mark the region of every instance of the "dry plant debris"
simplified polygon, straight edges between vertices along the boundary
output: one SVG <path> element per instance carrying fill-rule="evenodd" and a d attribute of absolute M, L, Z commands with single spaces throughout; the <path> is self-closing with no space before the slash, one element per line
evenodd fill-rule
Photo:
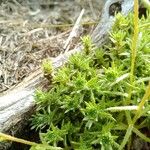
<path fill-rule="evenodd" d="M 50 28 L 52 24 L 63 24 L 74 23 L 78 16 L 85 2 L 79 0 L 69 1 L 70 0 L 61 1 L 59 0 L 55 1 L 51 1 L 29 0 L 25 1 L 21 0 L 9 0 L 0 2 L 0 92 L 2 92 L 17 84 L 23 80 L 27 76 L 39 67 L 41 62 L 44 58 L 51 57 L 55 57 L 64 52 L 63 48 L 65 41 L 68 37 L 69 33 L 69 27 Z M 82 21 L 92 21 L 92 14 L 90 18 L 90 10 L 87 3 L 85 3 L 86 12 L 84 17 Z M 78 39 L 74 41 L 76 41 L 77 43 L 81 34 L 79 34 Z M 74 42 L 73 47 L 76 43 Z M 83 31 L 80 32 L 83 33 Z"/>

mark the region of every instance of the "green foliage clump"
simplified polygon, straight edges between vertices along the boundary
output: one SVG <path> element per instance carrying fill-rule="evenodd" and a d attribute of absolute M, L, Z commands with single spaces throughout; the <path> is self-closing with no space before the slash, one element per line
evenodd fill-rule
<path fill-rule="evenodd" d="M 129 90 L 132 86 L 131 99 L 130 106 L 138 106 L 139 103 L 144 95 L 146 87 L 150 78 L 150 45 L 149 41 L 150 37 L 150 28 L 145 25 L 150 21 L 150 15 L 147 15 L 147 18 L 142 17 L 139 21 L 140 31 L 138 41 L 136 58 L 134 84 L 130 84 L 131 56 L 131 44 L 134 31 L 133 22 L 133 15 L 131 14 L 126 17 L 120 14 L 118 14 L 114 25 L 110 33 L 109 44 L 104 45 L 100 48 L 98 48 L 93 45 L 89 36 L 82 38 L 82 40 L 84 47 L 83 51 L 70 57 L 69 62 L 65 66 L 53 72 L 52 85 L 50 90 L 46 92 L 41 91 L 37 91 L 35 98 L 37 105 L 37 110 L 32 119 L 32 127 L 40 131 L 40 136 L 42 143 L 46 143 L 52 146 L 57 146 L 66 149 L 86 150 L 101 149 L 105 150 L 118 149 L 124 137 L 129 124 L 126 114 L 129 113 L 132 120 L 136 110 L 131 110 L 128 106 L 124 112 L 124 107 L 129 96 Z M 142 114 L 139 120 L 135 124 L 133 131 L 139 135 L 144 140 L 148 141 L 150 140 L 139 131 L 144 128 L 149 128 L 150 117 L 149 114 L 150 106 L 148 101 L 146 101 L 145 108 L 141 110 L 140 114 Z M 45 63 L 44 67 L 47 73 L 51 73 L 51 69 Z"/>
<path fill-rule="evenodd" d="M 52 73 L 53 69 L 51 61 L 45 59 L 42 64 L 42 68 L 44 73 L 48 75 Z"/>
<path fill-rule="evenodd" d="M 44 73 L 44 77 L 47 78 L 51 83 L 52 78 L 53 74 L 52 76 L 53 72 L 53 68 L 52 63 L 50 60 L 46 59 L 44 59 L 42 63 L 42 69 Z"/>

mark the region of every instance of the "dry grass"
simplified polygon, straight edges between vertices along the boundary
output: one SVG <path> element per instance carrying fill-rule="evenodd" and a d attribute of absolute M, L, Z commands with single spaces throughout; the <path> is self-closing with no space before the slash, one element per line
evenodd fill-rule
<path fill-rule="evenodd" d="M 80 12 L 81 8 L 79 0 L 70 2 L 67 0 L 63 2 L 53 2 L 49 1 L 49 4 L 43 2 L 42 4 L 38 3 L 41 1 L 27 0 L 29 1 L 21 1 L 11 0 L 9 1 L 5 1 L 1 3 L 0 8 L 0 92 L 2 92 L 17 84 L 23 80 L 27 76 L 32 72 L 38 68 L 41 62 L 44 58 L 51 57 L 55 57 L 60 54 L 64 52 L 63 47 L 66 40 L 68 36 L 70 31 L 69 27 L 57 28 L 51 27 L 51 24 L 63 24 L 74 23 Z M 83 22 L 86 21 L 93 20 L 89 17 L 89 11 L 85 11 L 87 15 L 83 18 Z M 78 42 L 79 38 L 83 33 L 84 30 L 79 33 L 77 40 L 76 38 L 72 46 L 72 47 Z"/>

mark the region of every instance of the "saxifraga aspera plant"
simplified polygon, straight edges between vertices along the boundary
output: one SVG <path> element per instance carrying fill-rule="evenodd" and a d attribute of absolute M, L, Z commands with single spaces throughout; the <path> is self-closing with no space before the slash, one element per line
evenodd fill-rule
<path fill-rule="evenodd" d="M 150 144 L 150 139 L 146 134 L 150 127 L 150 105 L 149 101 L 150 97 L 150 34 L 150 16 L 148 10 L 146 17 L 142 16 L 139 20 L 138 15 L 138 1 L 134 0 L 134 15 L 130 14 L 126 17 L 120 14 L 116 14 L 116 20 L 112 29 L 109 34 L 109 39 L 108 44 L 98 48 L 92 44 L 91 38 L 88 36 L 82 37 L 82 42 L 84 47 L 82 52 L 70 57 L 69 62 L 59 69 L 54 70 L 50 61 L 46 60 L 43 61 L 43 71 L 51 86 L 47 91 L 37 90 L 35 97 L 37 107 L 36 112 L 32 119 L 32 127 L 39 131 L 39 136 L 41 140 L 42 144 L 31 142 L 16 138 L 0 133 L 1 140 L 9 140 L 26 144 L 31 145 L 31 150 L 53 150 L 66 149 L 85 150 L 100 149 L 105 150 L 126 149 L 130 149 L 134 148 L 134 143 L 137 138 Z M 149 9 L 150 5 L 147 0 L 143 0 L 145 6 Z"/>
<path fill-rule="evenodd" d="M 131 149 L 133 145 L 134 139 L 133 137 L 139 137 L 146 142 L 150 142 L 150 139 L 142 131 L 149 131 L 150 119 L 150 107 L 149 103 L 150 89 L 150 46 L 149 42 L 150 36 L 150 29 L 148 25 L 150 21 L 150 16 L 148 12 L 146 17 L 142 16 L 139 20 L 138 15 L 138 1 L 135 0 L 134 11 L 134 15 L 130 14 L 126 17 L 120 14 L 117 14 L 115 23 L 110 33 L 109 44 L 103 46 L 98 48 L 93 45 L 89 36 L 83 37 L 82 40 L 84 47 L 82 52 L 70 57 L 69 62 L 61 68 L 57 70 L 54 70 L 52 80 L 52 87 L 46 92 L 38 90 L 35 97 L 37 105 L 37 111 L 32 120 L 32 128 L 35 128 L 40 131 L 40 137 L 42 142 L 54 146 L 58 146 L 67 149 L 78 149 L 82 150 L 89 149 L 103 149 L 107 150 L 116 149 L 122 149 L 126 148 Z"/>

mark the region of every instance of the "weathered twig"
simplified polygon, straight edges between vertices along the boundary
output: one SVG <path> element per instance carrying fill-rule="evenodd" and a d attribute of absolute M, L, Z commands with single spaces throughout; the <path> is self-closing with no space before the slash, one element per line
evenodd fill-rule
<path fill-rule="evenodd" d="M 84 13 L 84 9 L 83 8 L 73 28 L 72 31 L 71 31 L 69 36 L 67 40 L 66 41 L 65 45 L 64 46 L 65 52 L 67 52 L 69 50 L 70 46 L 69 42 L 70 44 L 71 42 L 71 41 L 77 34 L 80 24 L 82 17 Z"/>

